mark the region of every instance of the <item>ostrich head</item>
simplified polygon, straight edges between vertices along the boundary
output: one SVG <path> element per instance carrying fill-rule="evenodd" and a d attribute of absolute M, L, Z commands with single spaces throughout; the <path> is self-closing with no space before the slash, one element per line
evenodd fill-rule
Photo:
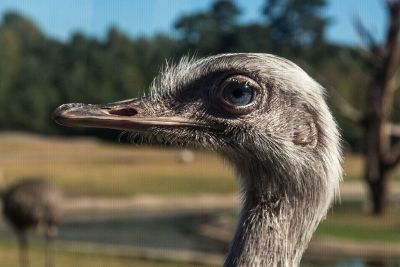
<path fill-rule="evenodd" d="M 152 84 L 149 96 L 103 105 L 64 104 L 54 112 L 54 119 L 61 125 L 119 129 L 137 134 L 145 143 L 165 143 L 186 147 L 200 147 L 218 152 L 232 163 L 239 177 L 243 198 L 243 205 L 237 231 L 226 260 L 225 266 L 297 266 L 314 230 L 325 215 L 336 194 L 341 176 L 341 154 L 338 130 L 325 102 L 323 88 L 292 62 L 269 54 L 224 54 L 197 60 L 182 59 L 178 65 L 166 68 Z"/>

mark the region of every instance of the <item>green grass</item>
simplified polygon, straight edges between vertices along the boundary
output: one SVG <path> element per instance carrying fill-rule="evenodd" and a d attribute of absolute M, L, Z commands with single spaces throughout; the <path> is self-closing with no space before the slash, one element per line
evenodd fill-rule
<path fill-rule="evenodd" d="M 316 232 L 316 237 L 330 237 L 339 238 L 356 241 L 369 241 L 392 242 L 400 243 L 400 211 L 392 211 L 381 217 L 376 217 L 362 211 L 354 211 L 352 212 L 336 212 L 332 214 L 329 214 L 327 220 L 321 223 Z"/>
<path fill-rule="evenodd" d="M 382 227 L 360 227 L 357 225 L 339 225 L 328 221 L 321 224 L 318 229 L 316 233 L 316 237 L 331 237 L 357 241 L 370 241 L 393 242 L 400 243 L 400 232 L 396 229 L 389 229 Z"/>

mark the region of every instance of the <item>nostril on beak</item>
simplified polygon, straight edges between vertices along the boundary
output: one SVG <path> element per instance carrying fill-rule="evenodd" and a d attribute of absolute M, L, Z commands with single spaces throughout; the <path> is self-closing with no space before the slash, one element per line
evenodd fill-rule
<path fill-rule="evenodd" d="M 136 109 L 132 108 L 121 108 L 119 109 L 113 109 L 108 111 L 108 113 L 112 115 L 123 116 L 134 116 L 138 114 L 138 111 Z"/>

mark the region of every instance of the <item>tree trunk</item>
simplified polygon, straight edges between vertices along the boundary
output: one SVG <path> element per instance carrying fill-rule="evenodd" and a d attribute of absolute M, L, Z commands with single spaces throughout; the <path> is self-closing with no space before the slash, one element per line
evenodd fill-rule
<path fill-rule="evenodd" d="M 368 96 L 368 101 L 369 103 L 367 117 L 364 125 L 366 146 L 365 179 L 369 187 L 370 198 L 372 210 L 370 211 L 375 215 L 380 215 L 384 213 L 386 201 L 386 178 L 387 174 L 386 167 L 384 160 L 384 154 L 388 146 L 390 139 L 385 129 L 384 125 L 383 106 L 384 106 L 382 94 L 382 77 L 377 77 L 377 85 L 370 90 Z"/>
<path fill-rule="evenodd" d="M 368 185 L 372 210 L 371 210 L 374 215 L 380 215 L 384 213 L 384 211 L 387 198 L 386 193 L 387 193 L 386 189 L 387 173 L 385 169 L 384 163 L 383 163 L 378 155 L 378 151 L 370 147 L 370 151 L 368 151 L 366 161 L 366 168 L 365 179 Z"/>
<path fill-rule="evenodd" d="M 378 176 L 371 176 L 371 173 L 367 173 L 367 178 L 369 189 L 369 191 L 372 209 L 371 210 L 372 214 L 378 216 L 383 214 L 385 210 L 386 205 L 386 181 L 385 176 L 382 175 Z"/>
<path fill-rule="evenodd" d="M 366 163 L 364 177 L 369 187 L 370 198 L 373 215 L 379 215 L 383 214 L 386 204 L 386 182 L 390 172 L 400 163 L 400 141 L 392 145 L 391 138 L 391 131 L 389 125 L 391 124 L 393 109 L 393 99 L 398 86 L 397 73 L 400 61 L 400 0 L 386 1 L 389 20 L 386 36 L 386 40 L 384 44 L 378 45 L 373 35 L 360 23 L 357 24 L 358 31 L 369 47 L 366 59 L 371 72 L 371 83 L 367 90 L 366 109 L 365 115 L 360 116 L 359 114 L 348 116 L 358 123 L 362 123 L 365 134 L 365 143 Z"/>

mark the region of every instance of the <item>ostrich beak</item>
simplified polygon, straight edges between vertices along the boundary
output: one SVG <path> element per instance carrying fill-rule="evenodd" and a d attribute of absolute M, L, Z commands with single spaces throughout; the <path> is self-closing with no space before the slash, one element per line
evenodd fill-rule
<path fill-rule="evenodd" d="M 170 127 L 174 128 L 179 127 L 207 127 L 207 125 L 199 122 L 182 117 L 174 116 L 157 116 L 152 113 L 152 115 L 145 109 L 147 98 L 137 98 L 134 99 L 118 102 L 102 105 L 96 105 L 76 103 L 66 104 L 62 105 L 55 110 L 53 114 L 53 118 L 58 124 L 71 127 L 107 128 L 111 129 L 131 131 L 148 131 L 153 127 Z"/>

